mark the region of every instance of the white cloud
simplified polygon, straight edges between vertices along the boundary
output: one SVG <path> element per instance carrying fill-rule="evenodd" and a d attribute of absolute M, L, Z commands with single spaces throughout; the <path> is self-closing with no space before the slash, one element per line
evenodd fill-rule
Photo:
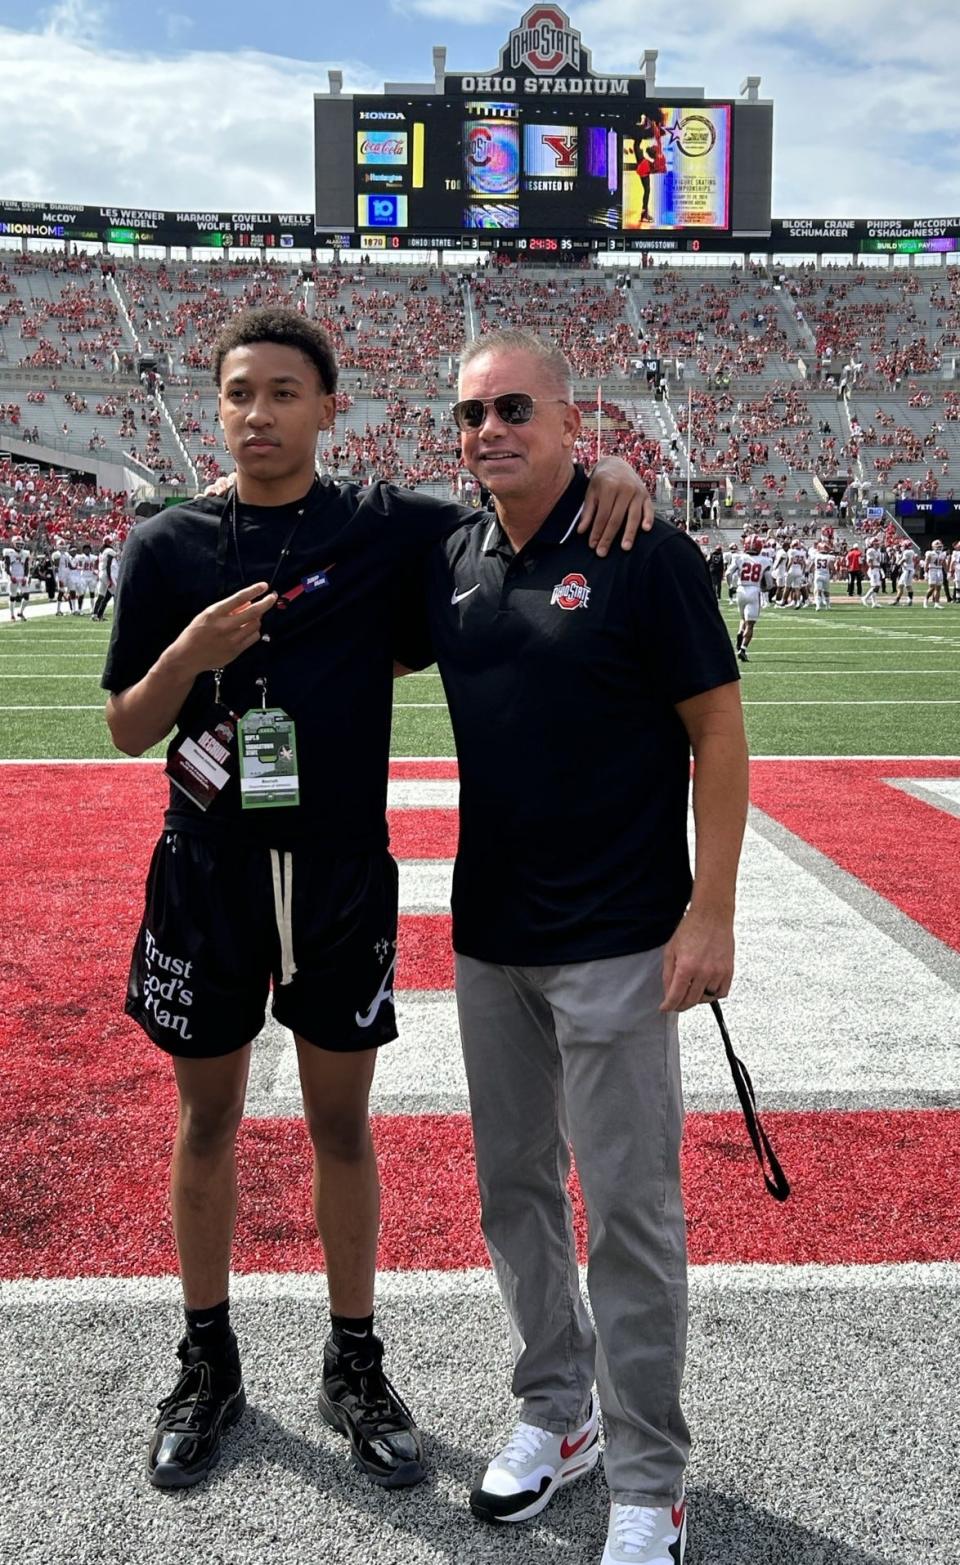
<path fill-rule="evenodd" d="M 57 4 L 51 5 L 44 15 L 44 34 L 49 38 L 64 38 L 82 41 L 92 41 L 102 37 L 106 29 L 110 7 L 106 0 L 58 0 Z"/>
<path fill-rule="evenodd" d="M 172 208 L 313 211 L 314 201 L 313 146 L 313 92 L 327 90 L 327 68 L 343 69 L 345 91 L 377 92 L 382 88 L 382 75 L 350 63 L 296 61 L 253 52 L 185 52 L 175 60 L 114 51 L 57 34 L 40 36 L 0 29 L 0 50 L 6 65 L 0 76 L 0 193 L 4 198 Z"/>
<path fill-rule="evenodd" d="M 905 28 L 900 0 L 777 0 L 727 0 L 672 11 L 667 45 L 618 0 L 592 0 L 570 7 L 571 18 L 592 50 L 594 69 L 637 69 L 644 47 L 660 47 L 656 85 L 702 86 L 709 96 L 736 96 L 746 74 L 761 75 L 761 96 L 774 99 L 774 214 L 780 216 L 947 216 L 960 210 L 959 116 L 953 66 L 960 53 L 960 10 L 953 0 L 924 0 Z"/>
<path fill-rule="evenodd" d="M 524 7 L 515 0 L 472 0 L 469 5 L 460 0 L 390 0 L 391 9 L 402 15 L 415 15 L 433 19 L 447 20 L 461 26 L 483 26 L 508 18 L 512 19 L 510 25 L 515 25 Z"/>
<path fill-rule="evenodd" d="M 180 43 L 182 39 L 190 33 L 195 25 L 195 19 L 181 12 L 169 11 L 161 12 L 167 37 L 174 44 Z"/>
<path fill-rule="evenodd" d="M 598 70 L 637 71 L 644 46 L 659 47 L 658 84 L 703 86 L 709 95 L 736 96 L 746 74 L 760 74 L 763 94 L 774 99 L 774 214 L 781 216 L 942 216 L 960 211 L 960 110 L 952 76 L 960 50 L 960 9 L 953 0 L 925 0 L 904 28 L 900 0 L 744 0 L 709 0 L 672 11 L 665 41 L 655 16 L 647 23 L 620 0 L 571 1 L 568 7 Z M 292 60 L 255 52 L 186 52 L 171 60 L 110 50 L 99 34 L 112 7 L 103 0 L 62 0 L 39 18 L 43 33 L 26 34 L 0 28 L 0 125 L 0 195 L 9 198 L 186 208 L 309 210 L 313 207 L 313 91 L 326 89 L 328 67 L 343 70 L 345 91 L 380 92 L 388 67 L 357 62 Z M 484 22 L 506 35 L 525 9 L 524 0 L 392 0 L 393 8 L 463 23 Z M 490 68 L 494 49 L 483 46 L 463 68 Z"/>

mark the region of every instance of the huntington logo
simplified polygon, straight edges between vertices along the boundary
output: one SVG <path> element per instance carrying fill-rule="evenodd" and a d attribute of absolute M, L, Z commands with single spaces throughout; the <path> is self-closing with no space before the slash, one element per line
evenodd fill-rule
<path fill-rule="evenodd" d="M 557 74 L 564 66 L 579 71 L 581 62 L 581 45 L 579 32 L 571 28 L 568 17 L 557 7 L 552 5 L 535 5 L 528 10 L 522 19 L 520 27 L 509 34 L 510 66 L 515 70 L 524 64 L 536 75 L 548 76 Z"/>

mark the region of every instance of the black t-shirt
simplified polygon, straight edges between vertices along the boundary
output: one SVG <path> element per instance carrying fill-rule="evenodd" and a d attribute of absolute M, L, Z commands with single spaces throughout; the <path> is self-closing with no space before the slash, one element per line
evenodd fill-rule
<path fill-rule="evenodd" d="M 167 824 L 204 835 L 226 830 L 250 840 L 281 846 L 309 837 L 328 841 L 334 852 L 365 851 L 387 842 L 385 815 L 392 697 L 393 613 L 398 581 L 423 559 L 425 549 L 473 512 L 381 483 L 365 489 L 323 480 L 314 487 L 275 588 L 281 592 L 322 570 L 327 584 L 297 596 L 282 612 L 274 609 L 264 619 L 271 640 L 248 650 L 225 669 L 220 700 L 239 715 L 262 703 L 256 678 L 267 677 L 267 705 L 282 707 L 296 723 L 301 802 L 297 806 L 241 812 L 237 773 L 205 814 L 171 783 Z M 225 499 L 199 498 L 137 525 L 124 545 L 112 635 L 102 685 L 116 693 L 138 682 L 199 611 L 250 583 L 272 580 L 282 548 L 305 501 L 275 508 L 238 505 L 237 550 L 230 536 L 223 571 L 216 566 Z M 183 730 L 198 731 L 214 700 L 214 675 L 200 674 L 180 711 L 171 749 Z"/>
<path fill-rule="evenodd" d="M 420 614 L 411 593 L 406 626 L 397 639 L 398 660 L 413 668 L 436 659 L 446 689 L 460 761 L 460 835 L 453 890 L 454 948 L 477 959 L 506 964 L 544 965 L 611 957 L 654 948 L 669 938 L 683 914 L 692 887 L 686 835 L 690 755 L 688 736 L 674 704 L 739 678 L 737 665 L 699 546 L 661 519 L 626 552 L 617 547 L 600 560 L 573 526 L 586 490 L 581 471 L 533 538 L 516 555 L 494 516 L 477 515 L 430 551 Z"/>

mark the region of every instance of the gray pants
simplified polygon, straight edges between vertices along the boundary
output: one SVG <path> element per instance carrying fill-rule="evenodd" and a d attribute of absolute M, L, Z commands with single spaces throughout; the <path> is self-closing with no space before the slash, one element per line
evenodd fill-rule
<path fill-rule="evenodd" d="M 515 1362 L 513 1393 L 522 1400 L 522 1420 L 560 1434 L 583 1422 L 595 1377 L 606 1430 L 605 1470 L 610 1491 L 618 1502 L 662 1507 L 680 1500 L 690 1441 L 679 1399 L 685 1352 L 687 1311 L 686 1242 L 678 1160 L 683 1118 L 676 1014 L 662 1014 L 662 951 L 555 967 L 506 967 L 457 956 L 457 997 L 475 1140 L 483 1230 L 510 1323 Z M 571 1208 L 566 1189 L 570 1144 L 574 1153 L 589 1222 L 588 1284 L 596 1334 L 580 1294 Z"/>

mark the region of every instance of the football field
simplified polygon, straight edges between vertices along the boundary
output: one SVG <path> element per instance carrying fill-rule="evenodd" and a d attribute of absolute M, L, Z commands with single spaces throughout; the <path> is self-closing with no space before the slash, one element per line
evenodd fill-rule
<path fill-rule="evenodd" d="M 382 1052 L 372 1097 L 384 1192 L 378 1315 L 393 1378 L 425 1429 L 431 1479 L 412 1492 L 382 1493 L 350 1470 L 345 1445 L 318 1420 L 315 1396 L 326 1316 L 322 1258 L 310 1220 L 308 1159 L 291 1038 L 271 1022 L 256 1043 L 241 1150 L 241 1206 L 233 1296 L 250 1406 L 209 1482 L 187 1494 L 156 1494 L 144 1481 L 144 1450 L 154 1404 L 172 1383 L 180 1307 L 165 1192 L 174 1103 L 168 1063 L 121 1014 L 125 972 L 165 790 L 159 764 L 117 760 L 104 727 L 99 679 L 109 627 L 43 616 L 0 628 L 0 755 L 7 830 L 0 910 L 4 1083 L 0 1156 L 0 1556 L 23 1563 L 378 1564 L 599 1565 L 607 1517 L 601 1471 L 564 1490 L 532 1526 L 493 1530 L 470 1518 L 465 1495 L 514 1419 L 507 1338 L 479 1230 L 465 1089 L 456 1033 L 447 907 L 456 832 L 457 772 L 441 684 L 434 670 L 397 682 L 389 804 L 393 850 L 400 863 L 401 924 L 397 981 L 401 1038 Z M 690 1565 L 957 1565 L 960 1549 L 957 1363 L 960 1337 L 960 608 L 865 608 L 838 595 L 830 612 L 765 610 L 742 677 L 752 761 L 751 810 L 740 883 L 737 979 L 724 1011 L 794 1193 L 784 1208 L 765 1196 L 711 1016 L 702 1008 L 681 1022 L 687 1119 L 684 1160 L 692 1282 L 685 1406 L 695 1441 L 689 1476 Z"/>

